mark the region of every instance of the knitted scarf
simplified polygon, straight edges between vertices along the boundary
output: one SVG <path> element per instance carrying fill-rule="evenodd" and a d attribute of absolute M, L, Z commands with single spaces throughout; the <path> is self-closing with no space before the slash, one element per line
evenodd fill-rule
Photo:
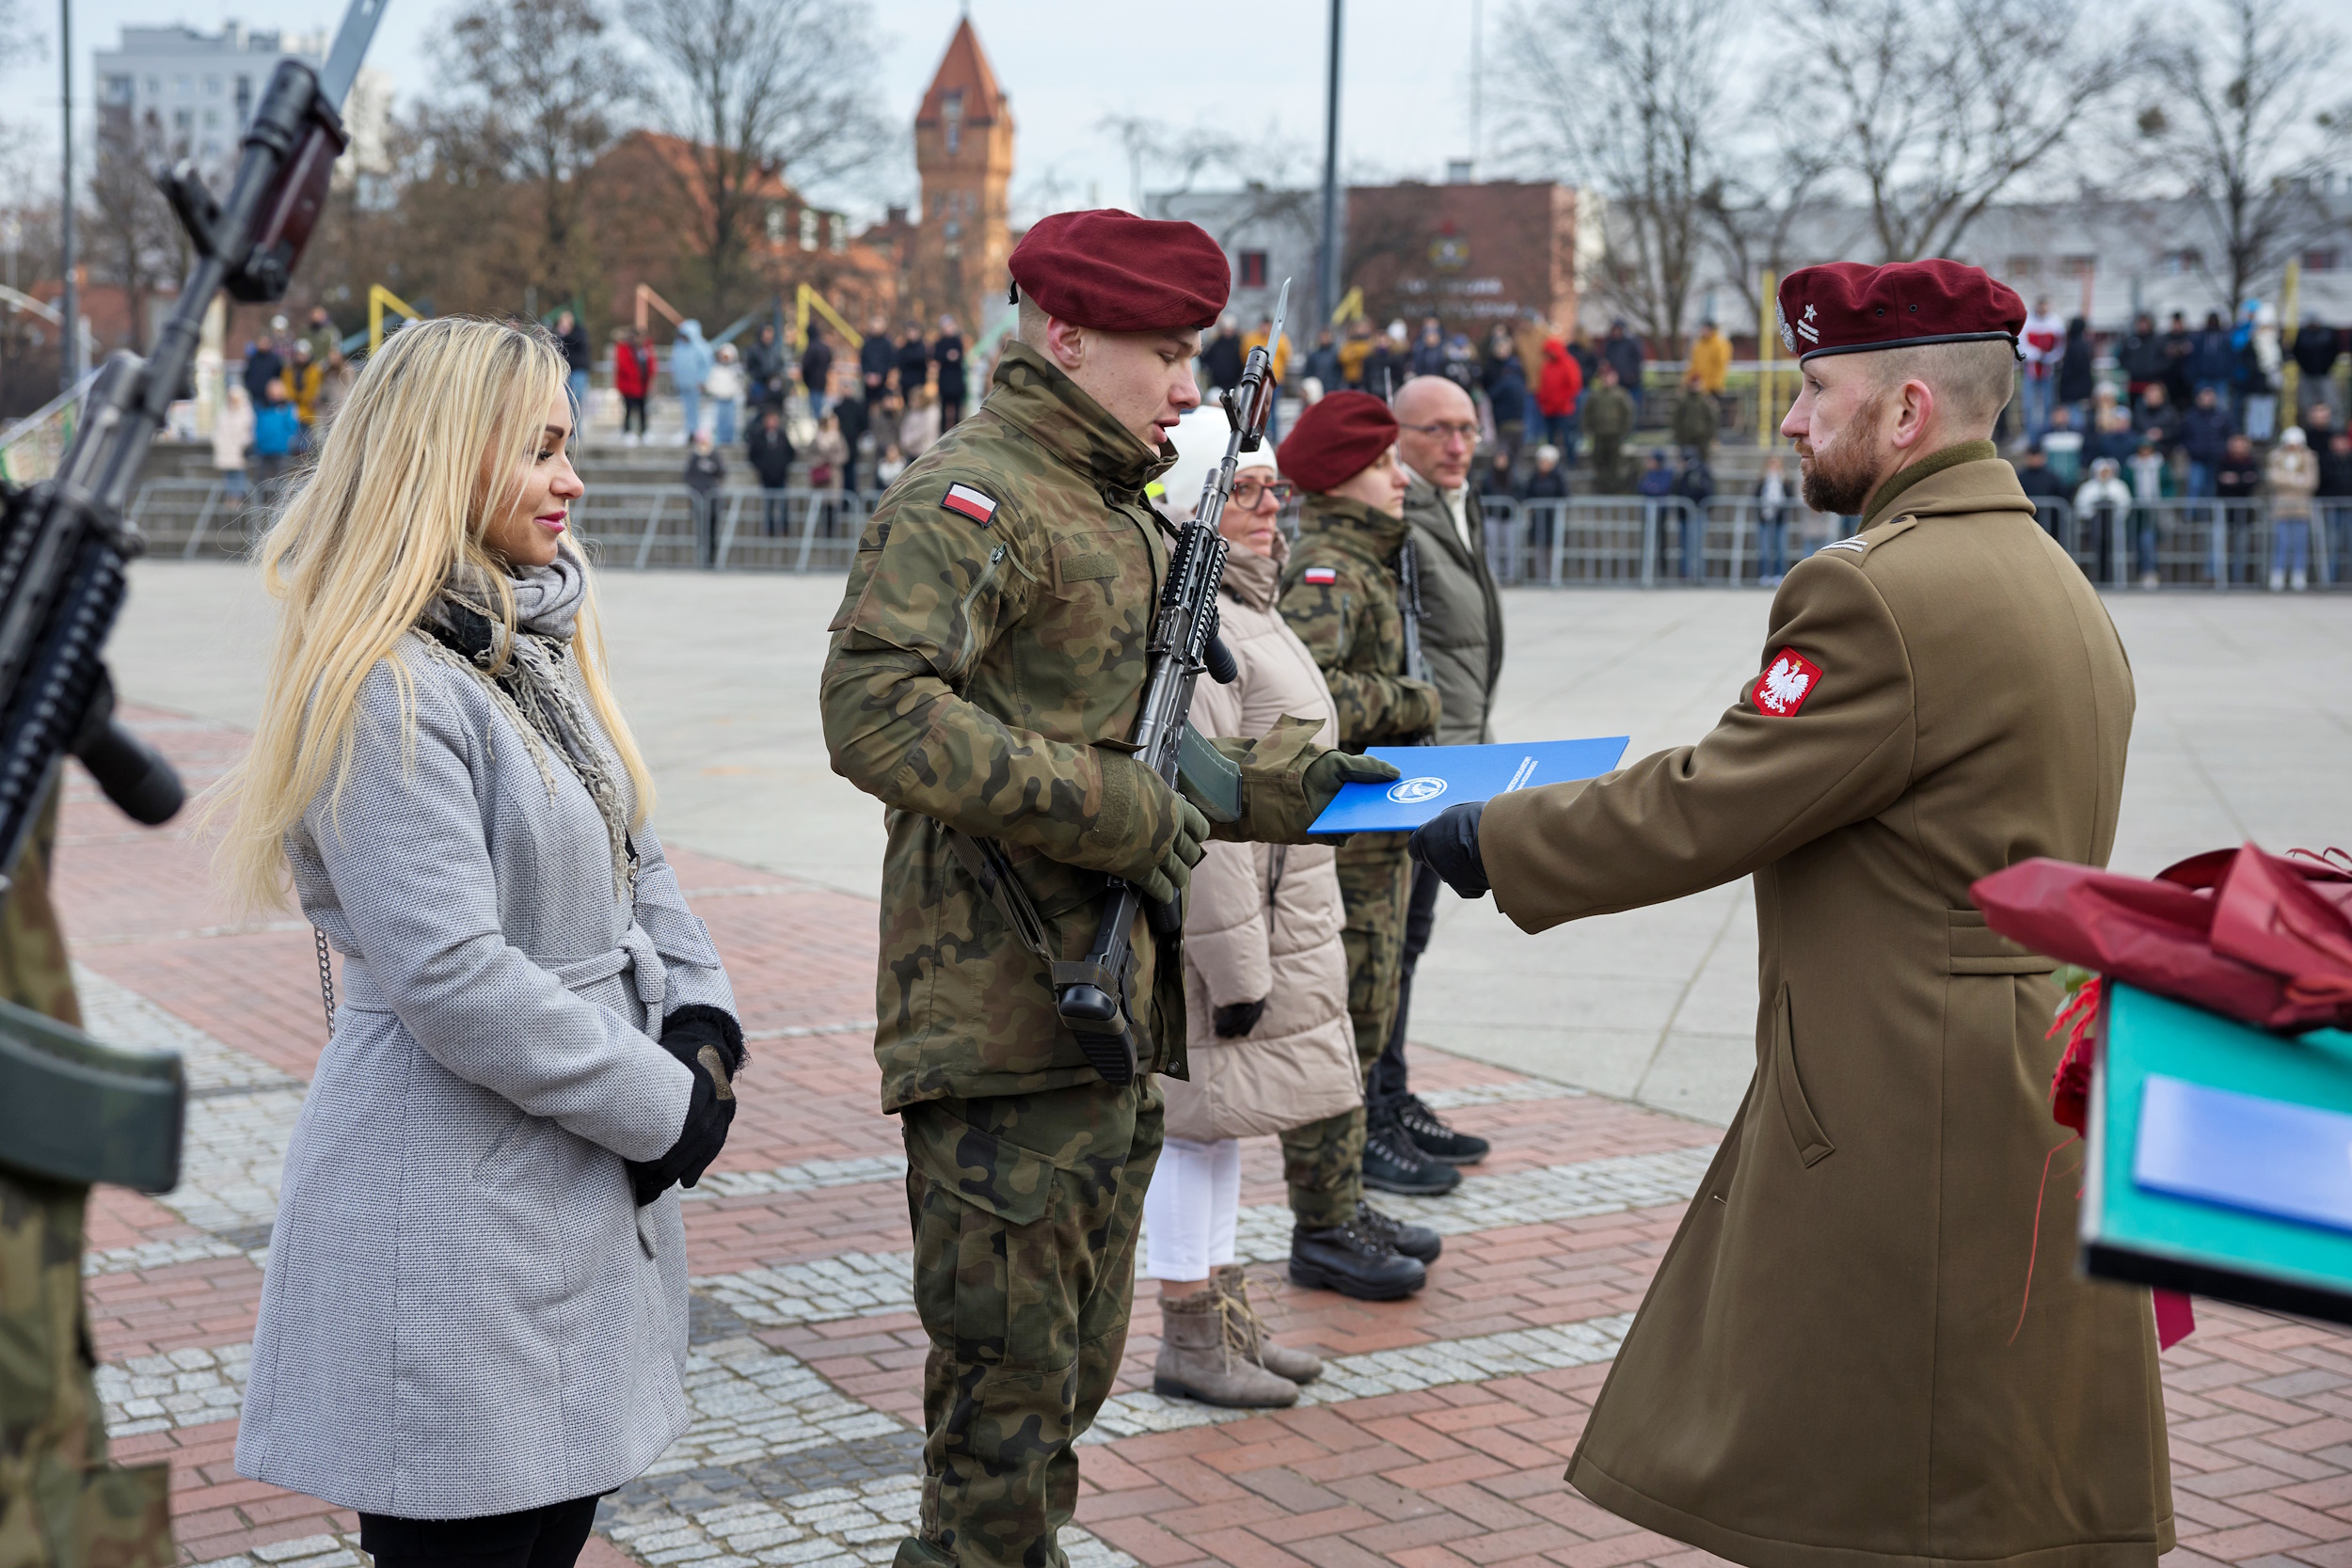
<path fill-rule="evenodd" d="M 551 759 L 560 758 L 595 804 L 610 840 L 616 898 L 633 904 L 637 857 L 628 831 L 629 809 L 615 756 L 607 748 L 567 656 L 579 609 L 586 594 L 586 579 L 578 560 L 563 547 L 548 566 L 509 569 L 509 584 L 516 610 L 513 637 L 499 615 L 497 590 L 475 566 L 462 562 L 426 611 L 421 627 L 429 655 L 475 677 L 506 711 L 528 750 L 552 801 L 557 788 Z"/>

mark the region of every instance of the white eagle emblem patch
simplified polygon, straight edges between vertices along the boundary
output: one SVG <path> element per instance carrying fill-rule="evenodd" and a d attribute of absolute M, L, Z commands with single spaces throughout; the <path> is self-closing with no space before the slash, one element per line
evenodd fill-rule
<path fill-rule="evenodd" d="M 1822 673 L 1820 668 L 1792 648 L 1784 648 L 1756 682 L 1753 697 L 1759 712 L 1772 718 L 1795 716 L 1817 687 Z"/>

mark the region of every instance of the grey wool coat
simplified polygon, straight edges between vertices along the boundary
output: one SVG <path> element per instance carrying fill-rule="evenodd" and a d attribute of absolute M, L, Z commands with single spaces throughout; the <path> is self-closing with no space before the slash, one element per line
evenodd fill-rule
<path fill-rule="evenodd" d="M 544 772 L 497 694 L 410 634 L 396 656 L 414 686 L 414 736 L 404 759 L 396 676 L 389 660 L 367 676 L 338 823 L 321 796 L 288 846 L 301 904 L 346 960 L 341 1006 L 288 1152 L 236 1454 L 238 1473 L 366 1512 L 415 1518 L 460 1518 L 527 1509 L 611 1490 L 641 1474 L 690 1423 L 681 1380 L 688 1344 L 685 1239 L 675 1188 L 640 1212 L 622 1162 L 658 1158 L 675 1141 L 689 1105 L 691 1074 L 654 1038 L 665 1012 L 697 1002 L 733 1011 L 732 993 L 706 927 L 688 909 L 651 831 L 632 834 L 639 861 L 633 907 L 619 900 L 611 840 L 591 798 L 558 754 Z M 544 622 L 569 631 L 561 586 Z"/>

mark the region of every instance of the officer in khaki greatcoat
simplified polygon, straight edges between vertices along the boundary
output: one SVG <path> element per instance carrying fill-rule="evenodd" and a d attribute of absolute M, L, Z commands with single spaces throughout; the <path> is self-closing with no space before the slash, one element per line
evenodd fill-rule
<path fill-rule="evenodd" d="M 1638 1524 L 1755 1568 L 1850 1564 L 2142 1568 L 2173 1544 L 2165 1427 L 2147 1291 L 2078 1280 L 2067 1264 L 2076 1182 L 2050 1180 L 2027 1298 L 2044 1156 L 2066 1136 L 2049 1119 L 2054 964 L 1991 931 L 1967 895 L 1975 879 L 2033 855 L 2103 865 L 2114 838 L 2135 693 L 2118 634 L 2082 573 L 2047 534 L 1989 437 L 2009 392 L 2023 301 L 1977 269 L 1935 260 L 1877 268 L 1840 263 L 1792 272 L 1778 295 L 1784 340 L 1802 360 L 1803 390 L 1782 428 L 1802 456 L 1807 503 L 1866 523 L 1791 570 L 1775 595 L 1756 675 L 1708 736 L 1592 782 L 1532 789 L 1444 813 L 1414 845 L 1465 896 L 1486 892 L 1526 930 L 1677 897 L 1753 874 L 1761 949 L 1756 1071 L 1586 1424 L 1567 1478 L 1591 1499 Z"/>
<path fill-rule="evenodd" d="M 900 1544 L 899 1568 L 1059 1564 L 1056 1535 L 1076 1501 L 1075 1442 L 1110 1391 L 1125 1341 L 1143 1196 L 1161 1145 L 1162 1099 L 1151 1073 L 1185 1071 L 1181 952 L 1136 916 L 1129 1010 L 1152 1049 L 1132 1084 L 1106 1085 L 1057 1016 L 1048 960 L 1082 958 L 1100 924 L 1108 873 L 1164 901 L 1181 892 L 1211 835 L 1294 843 L 1346 779 L 1393 780 L 1393 767 L 1311 744 L 1318 722 L 1286 722 L 1258 741 L 1213 741 L 1241 771 L 1238 818 L 1215 828 L 1127 746 L 1147 678 L 1151 626 L 1168 566 L 1165 525 L 1143 488 L 1176 460 L 1165 433 L 1200 401 L 1188 366 L 1229 294 L 1225 253 L 1197 226 L 1098 212 L 1057 214 L 1032 227 L 1009 261 L 1022 315 L 986 400 L 898 480 L 867 522 L 833 629 L 819 696 L 833 767 L 887 806 L 876 1044 L 885 1111 L 900 1116 L 907 1147 L 915 1301 L 927 1333 L 925 1476 L 918 1533 Z M 984 887 L 976 840 L 995 842 L 1009 882 Z"/>

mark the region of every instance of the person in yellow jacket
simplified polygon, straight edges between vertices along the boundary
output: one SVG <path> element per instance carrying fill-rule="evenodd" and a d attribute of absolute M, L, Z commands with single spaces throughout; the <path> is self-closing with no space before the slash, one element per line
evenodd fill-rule
<path fill-rule="evenodd" d="M 1731 345 L 1712 319 L 1704 324 L 1700 336 L 1692 342 L 1688 358 L 1688 374 L 1695 380 L 1699 388 L 1712 397 L 1720 399 L 1725 390 L 1731 359 Z"/>

